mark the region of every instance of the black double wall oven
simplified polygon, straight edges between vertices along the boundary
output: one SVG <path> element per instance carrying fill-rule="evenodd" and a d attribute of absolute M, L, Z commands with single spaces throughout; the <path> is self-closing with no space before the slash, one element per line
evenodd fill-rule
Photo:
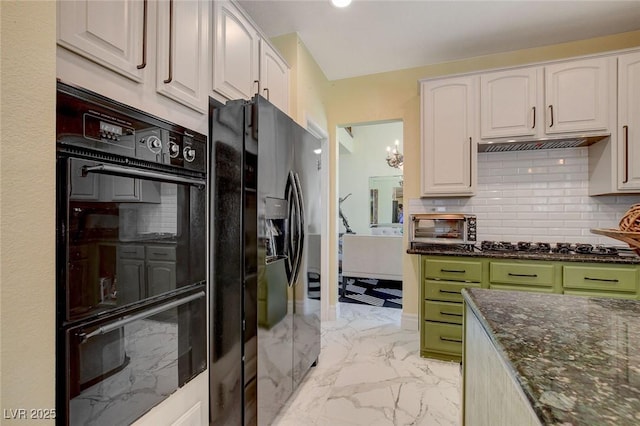
<path fill-rule="evenodd" d="M 207 152 L 205 136 L 88 91 L 58 82 L 57 101 L 57 317 L 56 349 L 57 411 L 60 424 L 130 424 L 204 370 L 207 365 L 206 308 L 206 236 Z"/>

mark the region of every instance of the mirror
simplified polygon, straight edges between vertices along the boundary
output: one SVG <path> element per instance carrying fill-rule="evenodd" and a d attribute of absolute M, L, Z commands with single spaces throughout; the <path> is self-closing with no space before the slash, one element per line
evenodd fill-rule
<path fill-rule="evenodd" d="M 401 210 L 403 206 L 403 178 L 400 174 L 396 176 L 373 176 L 369 178 L 370 216 L 369 223 L 370 227 L 391 227 L 396 226 L 400 227 L 402 222 Z"/>

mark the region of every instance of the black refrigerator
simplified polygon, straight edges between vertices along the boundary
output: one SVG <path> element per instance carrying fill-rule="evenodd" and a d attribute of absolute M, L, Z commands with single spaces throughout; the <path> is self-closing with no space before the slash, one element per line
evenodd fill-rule
<path fill-rule="evenodd" d="M 211 98 L 209 116 L 211 152 L 210 218 L 210 367 L 210 423 L 216 425 L 269 425 L 316 361 L 320 352 L 320 259 L 321 219 L 320 141 L 261 96 L 249 100 L 228 101 L 224 106 Z"/>

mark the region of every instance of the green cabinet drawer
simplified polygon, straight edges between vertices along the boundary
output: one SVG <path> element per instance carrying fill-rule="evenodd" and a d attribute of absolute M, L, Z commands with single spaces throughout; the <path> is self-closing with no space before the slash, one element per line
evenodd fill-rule
<path fill-rule="evenodd" d="M 482 261 L 441 260 L 437 259 L 424 259 L 424 268 L 425 278 L 455 281 L 470 282 L 480 282 L 482 279 Z"/>
<path fill-rule="evenodd" d="M 424 303 L 425 319 L 429 321 L 441 322 L 458 324 L 462 324 L 463 312 L 463 305 L 459 303 L 426 301 Z"/>
<path fill-rule="evenodd" d="M 424 325 L 422 332 L 426 351 L 443 352 L 451 354 L 461 355 L 462 351 L 462 326 L 460 325 L 436 323 L 426 321 L 422 324 Z"/>
<path fill-rule="evenodd" d="M 511 262 L 490 262 L 489 268 L 490 282 L 500 284 L 519 284 L 543 287 L 553 287 L 554 281 L 554 265 Z"/>
<path fill-rule="evenodd" d="M 482 285 L 480 283 L 462 282 L 454 282 L 431 280 L 426 280 L 424 284 L 425 288 L 425 299 L 430 299 L 440 301 L 459 302 L 463 301 L 461 293 L 461 289 L 473 287 L 478 288 Z"/>
<path fill-rule="evenodd" d="M 638 281 L 638 268 L 635 266 L 622 265 L 613 267 L 609 266 L 599 265 L 586 266 L 582 265 L 571 266 L 565 265 L 563 268 L 563 287 L 568 288 L 594 290 L 611 291 L 630 293 L 636 293 Z"/>

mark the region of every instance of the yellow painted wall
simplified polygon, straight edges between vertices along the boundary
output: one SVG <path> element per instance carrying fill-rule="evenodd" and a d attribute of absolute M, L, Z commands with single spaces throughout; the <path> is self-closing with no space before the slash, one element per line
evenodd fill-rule
<path fill-rule="evenodd" d="M 328 93 L 329 83 L 324 74 L 309 52 L 303 42 L 299 39 L 298 35 L 294 33 L 278 37 L 270 40 L 286 60 L 291 68 L 290 75 L 290 114 L 301 126 L 306 127 L 307 119 L 312 119 L 319 127 L 327 129 L 326 97 Z"/>
<path fill-rule="evenodd" d="M 336 141 L 336 126 L 394 119 L 403 119 L 404 154 L 405 158 L 404 173 L 404 182 L 405 200 L 419 197 L 420 189 L 420 129 L 418 80 L 422 78 L 448 75 L 557 59 L 640 46 L 640 31 L 611 36 L 493 55 L 484 56 L 465 60 L 341 80 L 331 81 L 326 106 L 332 151 L 329 158 L 337 159 L 338 145 Z M 419 295 L 418 291 L 419 273 L 418 256 L 404 254 L 403 263 L 404 288 L 403 301 L 403 313 L 417 315 L 419 307 Z M 330 217 L 330 247 L 335 247 L 337 235 L 337 222 L 335 217 Z M 329 195 L 330 211 L 334 211 L 337 198 L 335 181 L 333 178 Z M 337 252 L 333 250 L 330 253 L 330 270 L 337 270 Z M 330 289 L 331 305 L 336 303 L 337 289 Z M 336 176 L 336 163 L 330 165 L 332 176 Z M 386 153 L 380 152 L 380 162 Z"/>
<path fill-rule="evenodd" d="M 55 381 L 55 341 L 55 109 L 56 79 L 55 53 L 56 33 L 56 4 L 51 1 L 6 1 L 0 1 L 0 258 L 0 403 L 3 415 L 7 409 L 54 409 Z M 38 424 L 53 424 L 53 421 L 39 421 Z"/>

